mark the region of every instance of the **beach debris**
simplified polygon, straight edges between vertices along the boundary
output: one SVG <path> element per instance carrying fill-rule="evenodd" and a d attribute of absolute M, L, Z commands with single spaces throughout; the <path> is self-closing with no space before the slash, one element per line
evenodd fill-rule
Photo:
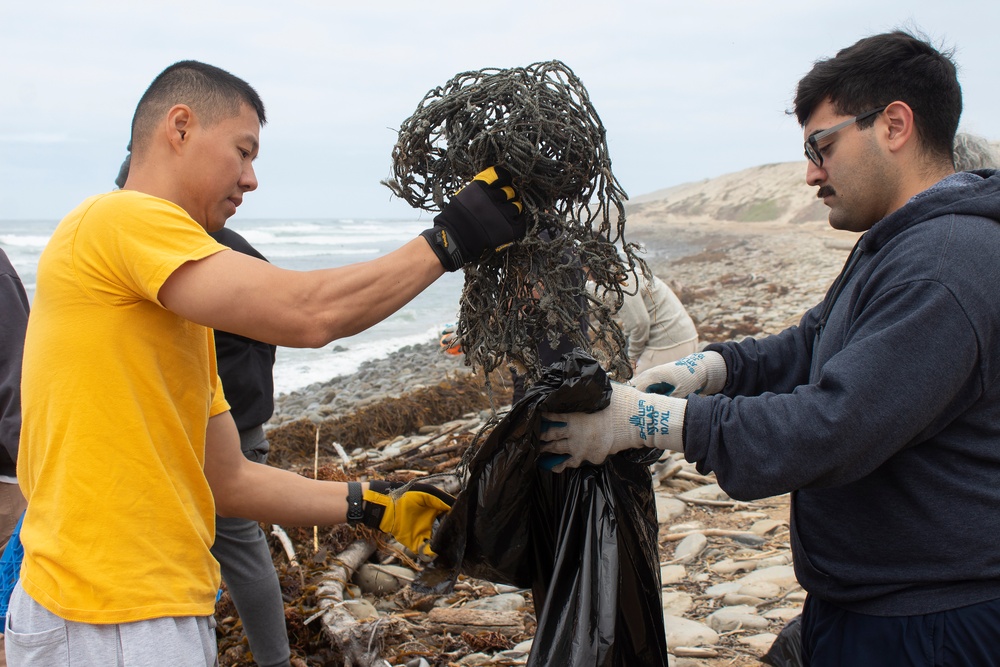
<path fill-rule="evenodd" d="M 323 420 L 319 423 L 303 418 L 284 424 L 267 432 L 271 448 L 269 463 L 283 468 L 293 461 L 301 462 L 304 456 L 313 463 L 317 445 L 320 456 L 343 459 L 333 443 L 348 443 L 351 449 L 367 449 L 387 438 L 418 431 L 423 426 L 443 423 L 460 417 L 471 410 L 487 409 L 501 406 L 503 401 L 509 402 L 510 391 L 499 381 L 493 383 L 491 389 L 487 391 L 485 379 L 477 374 L 455 373 L 435 384 L 413 391 L 399 397 L 389 397 L 359 408 L 344 416 Z M 317 430 L 322 430 L 323 438 L 317 443 Z"/>
<path fill-rule="evenodd" d="M 284 531 L 298 563 L 292 567 L 279 539 L 273 539 L 273 555 L 286 603 L 286 614 L 294 665 L 351 664 L 342 649 L 353 641 L 368 651 L 371 664 L 401 667 L 424 660 L 431 665 L 487 664 L 496 665 L 524 664 L 528 650 L 516 662 L 510 650 L 533 639 L 537 630 L 532 591 L 462 576 L 449 594 L 425 594 L 405 584 L 409 573 L 422 567 L 385 537 L 364 527 L 338 526 L 320 529 L 320 552 L 313 552 L 312 527 L 287 527 Z M 676 567 L 682 574 L 673 578 L 661 574 L 668 636 L 679 637 L 678 622 L 687 622 L 684 643 L 669 644 L 674 657 L 704 656 L 706 665 L 745 667 L 756 664 L 759 651 L 740 643 L 761 630 L 749 627 L 716 636 L 708 618 L 721 608 L 750 604 L 756 608 L 756 615 L 769 621 L 768 629 L 776 633 L 802 606 L 789 561 L 786 498 L 752 502 L 738 508 L 677 502 L 685 507 L 683 516 L 660 523 L 658 539 L 662 569 Z M 379 478 L 403 482 L 425 478 L 432 469 L 465 453 L 488 418 L 488 412 L 473 410 L 451 420 L 388 436 L 370 448 L 349 452 L 351 463 L 346 467 L 338 454 L 328 453 L 314 474 L 315 430 L 301 431 L 289 424 L 271 429 L 270 438 L 284 431 L 296 433 L 298 454 L 288 457 L 289 468 L 307 477 L 328 480 Z M 698 475 L 681 454 L 672 454 L 653 466 L 657 497 L 676 499 L 683 494 L 719 497 L 714 475 Z M 250 667 L 254 664 L 228 594 L 224 594 L 218 610 L 220 665 Z M 672 564 L 682 537 L 698 531 L 707 538 L 707 546 L 685 564 Z M 364 569 L 395 578 L 401 586 L 362 581 Z M 740 540 L 754 534 L 750 528 L 776 525 L 762 534 L 765 543 L 748 546 Z M 370 556 L 360 561 L 351 555 L 356 541 L 371 544 Z M 333 607 L 340 609 L 329 631 L 321 615 Z M 333 432 L 322 426 L 320 448 L 325 451 Z M 659 468 L 674 470 L 680 464 L 682 474 L 656 476 Z M 681 608 L 666 604 L 670 595 L 687 601 Z M 333 633 L 342 631 L 354 639 L 333 639 Z M 448 484 L 446 477 L 434 477 L 434 484 Z M 274 440 L 289 443 L 284 436 Z"/>
<path fill-rule="evenodd" d="M 719 635 L 707 625 L 709 616 L 720 608 L 750 604 L 769 622 L 771 634 L 796 621 L 806 595 L 795 581 L 791 558 L 787 495 L 748 503 L 719 505 L 685 502 L 677 496 L 707 486 L 697 497 L 722 501 L 714 475 L 702 475 L 678 453 L 670 453 L 652 466 L 658 512 L 662 593 L 669 647 L 675 659 L 709 667 L 753 667 L 761 663 L 762 647 L 746 643 L 762 637 L 758 630 L 746 628 Z M 381 616 L 382 657 L 396 667 L 427 665 L 524 665 L 535 628 L 533 592 L 461 576 L 450 594 L 441 596 L 420 594 L 408 585 L 386 595 L 354 590 L 357 575 L 345 590 L 371 604 Z M 700 292 L 687 308 L 701 322 L 731 322 L 753 315 L 766 333 L 774 333 L 798 320 L 798 314 L 821 297 L 851 248 L 825 247 L 823 239 L 792 230 L 781 235 L 765 234 L 727 250 L 725 262 L 705 257 L 657 271 L 694 285 L 716 288 L 718 297 Z M 425 475 L 439 466 L 452 470 L 454 460 L 468 450 L 486 418 L 482 380 L 478 377 L 475 392 L 456 391 L 442 417 L 436 407 L 416 420 L 400 420 L 397 430 L 379 419 L 377 433 L 361 433 L 361 441 L 339 435 L 333 418 L 321 423 L 319 480 L 337 480 L 375 478 L 406 482 Z M 335 526 L 320 529 L 320 553 L 313 552 L 312 527 L 285 527 L 299 566 L 293 568 L 277 539 L 271 538 L 272 554 L 284 596 L 293 667 L 343 664 L 342 658 L 318 622 L 303 623 L 318 611 L 317 584 L 335 557 L 357 539 L 379 539 L 362 527 Z M 267 463 L 314 477 L 316 424 L 307 406 L 314 401 L 327 405 L 334 389 L 339 400 L 349 393 L 355 396 L 351 405 L 333 414 L 364 420 L 370 397 L 387 393 L 380 379 L 408 366 L 434 367 L 434 360 L 445 358 L 436 340 L 405 353 L 413 358 L 388 357 L 362 375 L 366 389 L 359 391 L 354 376 L 312 387 L 289 412 L 288 419 L 267 428 L 272 449 Z M 512 593 L 524 599 L 524 605 L 494 610 L 520 610 L 525 632 L 511 638 L 465 626 L 460 633 L 444 631 L 429 619 L 433 609 L 462 609 Z M 255 664 L 231 600 L 224 589 L 216 614 L 221 667 L 251 667 Z M 765 285 L 722 285 L 718 278 L 742 267 L 783 278 L 790 290 L 772 291 Z M 434 384 L 423 375 L 408 381 L 392 376 L 404 401 L 391 406 L 408 413 L 428 401 L 422 389 Z M 393 565 L 416 571 L 421 567 L 383 539 L 368 561 L 381 568 Z M 687 563 L 673 563 L 681 538 L 698 530 L 708 538 L 707 547 Z M 459 480 L 437 476 L 433 482 L 455 494 Z M 347 467 L 331 442 L 341 441 L 352 462 Z M 440 368 L 438 377 L 471 371 Z M 764 544 L 747 544 L 750 534 L 764 538 Z M 509 405 L 509 394 L 496 403 Z"/>
<path fill-rule="evenodd" d="M 596 357 L 614 378 L 625 381 L 632 375 L 621 330 L 612 316 L 622 304 L 622 284 L 629 273 L 647 272 L 636 245 L 625 240 L 624 191 L 612 172 L 603 125 L 581 80 L 562 62 L 555 60 L 509 69 L 490 68 L 460 73 L 427 93 L 411 117 L 402 122 L 393 152 L 393 176 L 382 183 L 414 207 L 435 212 L 482 169 L 496 164 L 510 170 L 527 219 L 527 238 L 511 247 L 488 255 L 467 266 L 456 334 L 468 364 L 487 373 L 506 364 L 533 383 L 542 371 L 537 351 L 538 342 L 545 336 L 554 350 L 564 336 Z M 585 289 L 584 266 L 601 294 L 611 293 L 603 302 Z"/>
<path fill-rule="evenodd" d="M 271 534 L 275 536 L 285 553 L 291 566 L 297 568 L 299 565 L 296 556 L 294 546 L 287 534 L 281 526 L 277 524 L 273 524 Z"/>
<path fill-rule="evenodd" d="M 357 540 L 338 555 L 329 568 L 319 579 L 316 593 L 319 603 L 319 610 L 305 622 L 306 626 L 316 618 L 322 625 L 323 631 L 333 645 L 340 648 L 345 667 L 386 667 L 391 664 L 379 655 L 381 646 L 378 619 L 368 622 L 357 619 L 344 604 L 351 596 L 345 596 L 346 584 L 361 565 L 375 552 L 376 546 L 372 540 Z"/>

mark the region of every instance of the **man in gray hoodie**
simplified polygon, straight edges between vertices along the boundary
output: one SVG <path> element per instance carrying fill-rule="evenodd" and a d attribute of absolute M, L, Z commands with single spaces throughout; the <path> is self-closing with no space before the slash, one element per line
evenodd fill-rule
<path fill-rule="evenodd" d="M 632 447 L 658 447 L 681 452 L 703 472 L 714 471 L 722 488 L 736 499 L 753 499 L 791 492 L 791 539 L 797 578 L 808 593 L 802 616 L 803 661 L 810 666 L 1000 665 L 1000 465 L 1000 261 L 1000 174 L 990 171 L 955 173 L 951 151 L 962 107 L 954 62 L 924 40 L 899 31 L 869 37 L 814 65 L 798 86 L 794 110 L 804 130 L 808 182 L 829 208 L 831 227 L 864 233 L 823 302 L 805 314 L 798 326 L 767 338 L 709 345 L 704 352 L 646 372 L 631 386 L 615 385 L 610 407 L 596 413 L 546 414 L 545 451 L 568 455 L 562 467 L 601 462 L 607 455 Z"/>

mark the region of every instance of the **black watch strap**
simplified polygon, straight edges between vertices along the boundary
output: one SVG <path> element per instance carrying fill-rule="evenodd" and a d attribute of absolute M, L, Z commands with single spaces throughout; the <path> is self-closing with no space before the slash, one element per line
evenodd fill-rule
<path fill-rule="evenodd" d="M 347 523 L 354 526 L 364 518 L 363 505 L 363 496 L 362 487 L 359 482 L 348 482 L 347 505 Z"/>

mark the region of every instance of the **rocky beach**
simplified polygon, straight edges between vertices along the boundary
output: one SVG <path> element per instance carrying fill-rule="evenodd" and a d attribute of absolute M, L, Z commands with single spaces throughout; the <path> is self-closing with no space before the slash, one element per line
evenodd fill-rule
<path fill-rule="evenodd" d="M 772 165 L 639 198 L 628 210 L 629 240 L 642 244 L 651 269 L 675 289 L 696 323 L 703 343 L 773 334 L 797 322 L 804 311 L 818 302 L 838 273 L 857 237 L 830 229 L 812 191 L 800 182 L 804 165 Z M 788 544 L 788 496 L 741 502 L 730 499 L 714 482 L 674 453 L 654 465 L 664 617 L 672 666 L 757 665 L 787 621 L 798 614 L 805 594 L 795 581 Z M 435 340 L 363 364 L 357 372 L 277 397 L 275 415 L 267 427 L 273 444 L 272 463 L 320 478 L 343 479 L 367 475 L 407 479 L 437 472 L 440 483 L 454 492 L 461 483 L 453 474 L 462 453 L 495 409 L 502 413 L 510 397 L 503 376 L 494 377 L 488 391 L 459 357 L 445 354 Z M 381 629 L 381 657 L 352 664 L 407 665 L 513 665 L 527 662 L 534 621 L 530 592 L 473 580 L 461 580 L 453 593 L 428 599 L 405 586 L 420 568 L 392 546 L 379 543 L 359 563 L 337 606 L 341 625 Z M 338 664 L 341 654 L 316 652 L 321 633 L 332 643 L 331 629 L 319 629 L 322 605 L 302 582 L 321 579 L 334 554 L 355 540 L 354 530 L 338 526 L 321 540 L 309 530 L 287 530 L 291 549 L 274 540 L 275 563 L 288 590 L 286 612 L 293 637 L 293 665 Z M 224 596 L 218 615 L 223 666 L 250 664 L 238 625 Z M 677 244 L 692 250 L 680 258 L 669 250 Z M 358 422 L 375 430 L 357 437 Z"/>

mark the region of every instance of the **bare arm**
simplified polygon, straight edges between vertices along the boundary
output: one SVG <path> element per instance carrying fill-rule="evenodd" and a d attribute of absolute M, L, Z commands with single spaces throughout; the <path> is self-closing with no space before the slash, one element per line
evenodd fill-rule
<path fill-rule="evenodd" d="M 346 522 L 347 483 L 311 480 L 294 473 L 247 460 L 241 452 L 238 433 L 229 411 L 210 418 L 207 430 L 205 472 L 215 499 L 217 513 L 221 516 L 234 516 L 289 526 L 331 525 Z"/>
<path fill-rule="evenodd" d="M 411 300 L 444 273 L 441 263 L 424 238 L 416 238 L 397 250 L 373 260 L 338 268 L 303 272 L 286 270 L 237 252 L 222 251 L 201 260 L 186 263 L 171 274 L 160 290 L 159 299 L 166 308 L 194 322 L 274 344 L 292 347 L 321 347 L 331 341 L 358 333 L 386 318 Z"/>

